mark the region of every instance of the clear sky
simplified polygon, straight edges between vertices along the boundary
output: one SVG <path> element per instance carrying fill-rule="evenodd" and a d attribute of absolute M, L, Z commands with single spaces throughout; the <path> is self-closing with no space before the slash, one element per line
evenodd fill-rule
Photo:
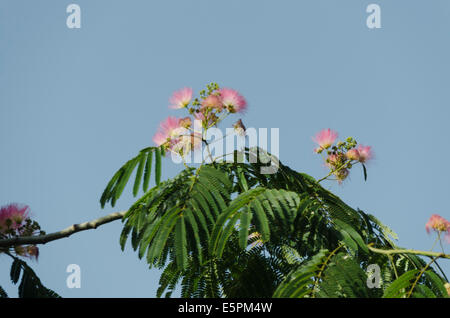
<path fill-rule="evenodd" d="M 430 215 L 436 212 L 449 219 L 449 152 L 450 2 L 446 0 L 349 1 L 319 0 L 153 0 L 40 1 L 0 0 L 0 205 L 15 202 L 29 204 L 35 218 L 48 233 L 116 211 L 127 209 L 133 201 L 129 186 L 115 208 L 100 209 L 99 197 L 114 172 L 142 148 L 152 145 L 152 137 L 160 121 L 170 115 L 182 115 L 167 108 L 169 94 L 180 87 L 191 86 L 196 92 L 212 81 L 238 89 L 249 101 L 249 110 L 243 119 L 248 127 L 280 128 L 280 160 L 289 166 L 318 178 L 326 174 L 322 161 L 313 151 L 312 135 L 325 127 L 337 130 L 341 137 L 354 136 L 360 143 L 372 145 L 377 157 L 368 167 L 368 181 L 364 183 L 360 166 L 353 169 L 350 179 L 341 186 L 330 182 L 325 185 L 348 203 L 376 216 L 400 235 L 399 246 L 430 250 L 434 237 L 426 235 L 424 226 Z M 41 246 L 39 262 L 29 262 L 44 283 L 64 297 L 155 297 L 159 275 L 133 252 L 130 245 L 121 253 L 118 241 L 122 225 L 120 221 Z M 82 285 L 80 289 L 66 288 L 66 266 L 74 263 L 81 267 Z M 81 6 L 81 29 L 68 29 L 66 8 L 71 2 Z M 368 29 L 366 8 L 371 2 L 381 6 L 381 29 Z M 0 284 L 14 297 L 16 288 L 9 284 L 9 257 L 0 256 Z M 174 175 L 182 168 L 167 159 L 163 161 L 163 179 Z M 450 263 L 442 260 L 441 265 L 449 276 Z"/>

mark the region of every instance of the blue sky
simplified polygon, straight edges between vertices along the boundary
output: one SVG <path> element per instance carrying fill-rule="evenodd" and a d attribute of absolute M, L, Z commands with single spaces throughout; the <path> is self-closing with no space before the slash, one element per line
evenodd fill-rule
<path fill-rule="evenodd" d="M 327 174 L 320 159 L 314 152 L 311 138 L 317 131 L 328 127 L 338 131 L 341 137 L 354 136 L 359 142 L 373 146 L 377 158 L 368 165 L 368 181 L 364 182 L 359 166 L 353 169 L 350 179 L 341 186 L 330 182 L 325 185 L 350 204 L 376 216 L 399 233 L 399 246 L 430 250 L 434 237 L 426 235 L 424 225 L 433 212 L 450 219 L 448 200 L 450 172 L 445 161 L 450 157 L 448 137 L 450 67 L 449 58 L 450 2 L 444 0 L 350 1 L 312 0 L 238 0 L 72 1 L 81 7 L 82 29 L 67 29 L 66 22 L 68 1 L 46 0 L 37 1 L 3 0 L 0 4 L 0 203 L 19 202 L 30 205 L 34 217 L 48 233 L 116 211 L 127 209 L 133 201 L 130 186 L 115 208 L 101 209 L 98 200 L 109 179 L 118 168 L 141 149 L 153 144 L 151 139 L 160 121 L 170 115 L 182 115 L 167 108 L 168 98 L 174 90 L 187 85 L 199 91 L 211 81 L 238 89 L 249 101 L 249 109 L 243 120 L 248 127 L 280 128 L 280 160 L 289 166 L 318 178 Z M 121 222 L 111 224 L 42 246 L 39 263 L 31 263 L 45 285 L 66 297 L 155 297 L 159 275 L 158 270 L 149 270 L 144 260 L 140 261 L 129 245 L 123 253 L 118 244 Z M 381 6 L 382 29 L 368 29 L 366 8 L 372 2 Z M 66 267 L 73 263 L 81 266 L 82 284 L 81 289 L 68 289 Z M 9 259 L 3 255 L 0 260 L 0 283 L 14 296 L 16 288 L 9 284 Z M 181 168 L 166 158 L 163 167 L 163 178 L 174 176 Z M 450 263 L 442 261 L 441 266 L 450 274 Z"/>

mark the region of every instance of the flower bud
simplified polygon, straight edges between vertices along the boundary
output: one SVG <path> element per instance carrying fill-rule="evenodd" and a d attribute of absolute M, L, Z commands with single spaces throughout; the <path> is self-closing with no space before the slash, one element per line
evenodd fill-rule
<path fill-rule="evenodd" d="M 246 130 L 246 129 L 241 119 L 240 119 L 233 125 L 235 133 L 240 136 L 245 136 Z"/>
<path fill-rule="evenodd" d="M 346 154 L 346 157 L 350 160 L 354 160 L 358 161 L 360 158 L 360 154 L 358 150 L 354 148 L 349 150 L 348 150 Z"/>

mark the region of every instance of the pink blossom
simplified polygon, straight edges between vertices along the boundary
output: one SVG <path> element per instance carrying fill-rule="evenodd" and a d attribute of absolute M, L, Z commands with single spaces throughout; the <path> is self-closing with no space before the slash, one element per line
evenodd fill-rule
<path fill-rule="evenodd" d="M 216 109 L 220 112 L 223 108 L 223 106 L 221 98 L 219 96 L 212 94 L 208 96 L 202 101 L 202 108 L 207 108 Z"/>
<path fill-rule="evenodd" d="M 185 117 L 181 119 L 180 120 L 180 126 L 185 128 L 188 129 L 191 127 L 192 123 L 192 121 L 190 117 Z"/>
<path fill-rule="evenodd" d="M 10 204 L 0 208 L 0 233 L 4 232 L 9 229 L 18 230 L 23 224 L 26 219 L 29 218 L 30 211 L 28 206 L 15 203 Z"/>
<path fill-rule="evenodd" d="M 176 139 L 171 148 L 172 151 L 176 153 L 180 154 L 183 156 L 188 154 L 191 150 L 200 148 L 200 147 L 202 143 L 202 138 L 201 133 L 197 132 L 195 132 L 188 134 L 184 135 L 177 139 Z"/>
<path fill-rule="evenodd" d="M 166 120 L 160 123 L 159 129 L 155 135 L 154 134 L 153 140 L 157 146 L 160 146 L 168 142 L 173 138 L 179 136 L 179 132 L 181 127 L 181 120 L 178 118 L 171 116 L 169 116 Z"/>
<path fill-rule="evenodd" d="M 190 102 L 192 98 L 193 94 L 193 90 L 190 88 L 186 87 L 174 92 L 172 96 L 170 97 L 169 102 L 170 103 L 169 108 L 176 109 L 183 108 L 187 106 Z"/>
<path fill-rule="evenodd" d="M 327 167 L 332 168 L 338 166 L 339 160 L 340 159 L 338 155 L 336 154 L 329 154 L 326 160 L 326 166 L 329 166 Z"/>
<path fill-rule="evenodd" d="M 444 218 L 437 214 L 433 214 L 428 221 L 425 226 L 427 233 L 430 233 L 431 229 L 437 232 L 446 232 L 446 235 L 447 239 L 450 238 L 450 222 L 448 221 Z"/>
<path fill-rule="evenodd" d="M 208 120 L 206 124 L 208 127 L 215 123 L 216 118 L 215 114 L 211 113 L 209 113 L 207 117 L 208 117 Z M 205 115 L 203 111 L 199 111 L 201 112 L 195 112 L 194 115 L 195 119 L 200 121 L 205 122 Z"/>
<path fill-rule="evenodd" d="M 332 130 L 328 128 L 321 131 L 312 139 L 319 145 L 319 148 L 316 148 L 316 152 L 318 152 L 318 149 L 328 149 L 335 141 L 338 136 L 337 132 L 333 131 Z"/>
<path fill-rule="evenodd" d="M 362 163 L 364 163 L 373 158 L 373 153 L 371 149 L 371 146 L 367 146 L 359 145 L 357 149 L 359 153 L 359 161 Z"/>
<path fill-rule="evenodd" d="M 245 99 L 242 95 L 240 95 L 238 91 L 231 89 L 227 88 L 223 88 L 219 90 L 219 92 L 222 100 L 222 104 L 232 113 L 238 112 L 242 112 L 246 111 L 247 103 Z"/>
<path fill-rule="evenodd" d="M 353 148 L 353 149 L 348 150 L 346 154 L 346 157 L 350 160 L 359 160 L 360 158 L 360 154 L 358 150 L 358 149 Z"/>

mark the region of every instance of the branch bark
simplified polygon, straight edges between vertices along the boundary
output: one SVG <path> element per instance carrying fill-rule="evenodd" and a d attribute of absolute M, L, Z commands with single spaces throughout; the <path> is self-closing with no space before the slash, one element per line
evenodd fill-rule
<path fill-rule="evenodd" d="M 378 253 L 389 255 L 394 254 L 410 254 L 421 255 L 430 257 L 443 258 L 450 259 L 450 254 L 446 254 L 437 252 L 432 252 L 424 251 L 409 249 L 395 249 L 387 250 L 375 248 L 369 245 L 368 244 L 368 248 L 372 251 Z"/>
<path fill-rule="evenodd" d="M 87 230 L 94 229 L 101 225 L 106 224 L 119 219 L 123 218 L 127 211 L 123 211 L 119 212 L 116 212 L 91 221 L 78 224 L 74 224 L 60 231 L 44 235 L 37 236 L 19 237 L 7 239 L 0 240 L 0 248 L 11 247 L 13 246 L 30 244 L 34 245 L 41 244 L 45 244 L 52 241 L 68 237 L 75 233 Z"/>

